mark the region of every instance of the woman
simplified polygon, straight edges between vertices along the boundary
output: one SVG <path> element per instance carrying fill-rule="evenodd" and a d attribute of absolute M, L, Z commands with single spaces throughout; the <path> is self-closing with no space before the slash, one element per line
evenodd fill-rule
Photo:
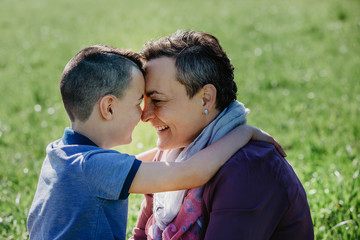
<path fill-rule="evenodd" d="M 159 150 L 154 161 L 185 161 L 197 152 L 220 138 L 237 126 L 246 123 L 246 115 L 248 111 L 242 104 L 236 101 L 237 88 L 234 79 L 233 72 L 234 68 L 215 37 L 206 33 L 190 31 L 190 32 L 179 31 L 171 36 L 147 44 L 142 53 L 146 61 L 146 90 L 142 120 L 150 123 L 157 131 L 158 139 L 157 146 Z M 147 195 L 142 207 L 134 233 L 134 239 L 197 239 L 201 238 L 212 239 L 220 239 L 212 231 L 219 234 L 224 239 L 234 238 L 239 225 L 231 226 L 233 222 L 238 221 L 237 216 L 233 217 L 222 213 L 219 218 L 213 214 L 213 200 L 220 196 L 215 196 L 217 184 L 225 189 L 227 185 L 223 180 L 221 169 L 215 179 L 215 183 L 209 183 L 203 187 L 187 190 L 154 194 L 153 200 L 151 195 Z M 250 145 L 247 152 L 252 156 L 254 152 L 259 151 L 258 158 L 262 160 L 261 164 L 266 161 L 288 168 L 286 161 L 277 153 L 273 153 L 273 146 L 266 145 L 256 146 Z M 299 224 L 308 230 L 310 215 L 305 194 L 294 173 L 289 170 L 284 170 L 292 182 L 297 182 L 292 186 L 301 192 L 302 201 L 293 205 L 282 204 L 298 210 L 300 203 L 305 214 Z M 218 205 L 226 204 L 232 201 L 232 192 L 224 195 Z M 235 175 L 246 167 L 235 164 L 229 175 Z M 240 158 L 247 150 L 235 154 L 229 161 L 244 162 Z M 275 225 L 259 237 L 270 238 L 274 231 Z M 269 180 L 270 187 L 274 186 L 282 192 L 283 187 L 278 185 L 277 181 Z M 272 168 L 270 168 L 255 174 L 262 174 L 273 175 Z M 281 215 L 280 210 L 275 210 L 278 219 L 293 216 Z M 235 184 L 234 192 L 239 195 L 244 194 Z M 297 235 L 304 236 L 293 230 L 288 240 Z M 253 195 L 266 196 L 264 192 L 255 192 Z M 260 236 L 245 234 L 250 239 L 254 239 Z M 245 179 L 238 179 L 239 187 Z M 272 209 L 272 205 L 263 205 L 267 209 Z M 267 153 L 271 160 L 266 159 L 263 153 Z M 236 211 L 243 206 L 238 205 L 234 206 Z M 278 199 L 281 204 L 283 199 Z M 259 215 L 264 214 L 259 210 Z"/>

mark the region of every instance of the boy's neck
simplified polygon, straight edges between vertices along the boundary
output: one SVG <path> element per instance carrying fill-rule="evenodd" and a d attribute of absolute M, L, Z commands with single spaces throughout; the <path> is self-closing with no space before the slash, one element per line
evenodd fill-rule
<path fill-rule="evenodd" d="M 85 136 L 95 143 L 98 146 L 105 149 L 110 148 L 113 146 L 108 146 L 106 139 L 103 139 L 104 134 L 103 130 L 100 126 L 102 125 L 100 124 L 96 124 L 91 118 L 84 122 L 76 120 L 75 121 L 71 121 L 71 129 Z"/>

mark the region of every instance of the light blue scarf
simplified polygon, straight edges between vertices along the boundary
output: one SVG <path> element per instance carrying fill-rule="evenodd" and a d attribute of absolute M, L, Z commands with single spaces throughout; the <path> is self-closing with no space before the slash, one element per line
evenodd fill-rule
<path fill-rule="evenodd" d="M 249 109 L 245 108 L 243 104 L 237 101 L 234 101 L 218 115 L 216 119 L 211 122 L 200 134 L 195 140 L 186 147 L 184 149 L 172 150 L 166 160 L 169 162 L 180 162 L 185 161 L 204 148 L 218 140 L 239 125 L 246 124 L 246 116 L 249 112 Z M 179 191 L 163 192 L 154 194 L 154 207 L 153 212 L 156 220 L 156 224 L 160 229 L 164 230 L 167 225 L 172 222 L 179 212 L 184 198 L 186 195 L 188 190 L 181 190 Z M 201 190 L 199 194 L 203 194 Z"/>

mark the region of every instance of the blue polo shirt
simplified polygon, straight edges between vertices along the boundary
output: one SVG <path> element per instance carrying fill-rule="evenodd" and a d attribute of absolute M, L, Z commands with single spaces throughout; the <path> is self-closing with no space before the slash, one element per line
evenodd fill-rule
<path fill-rule="evenodd" d="M 126 233 L 129 188 L 141 162 L 134 157 L 114 150 L 107 150 L 100 148 L 88 138 L 66 127 L 62 138 L 48 145 L 46 150 L 47 154 L 42 166 L 37 188 L 32 205 L 30 209 L 27 224 L 30 239 L 125 239 Z"/>

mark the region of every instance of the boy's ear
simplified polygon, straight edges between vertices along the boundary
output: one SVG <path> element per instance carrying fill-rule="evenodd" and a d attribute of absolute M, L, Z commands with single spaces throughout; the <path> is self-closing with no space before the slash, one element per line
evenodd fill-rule
<path fill-rule="evenodd" d="M 217 91 L 214 85 L 212 84 L 207 84 L 203 86 L 201 90 L 203 107 L 205 109 L 211 110 L 214 106 L 215 108 L 217 93 Z"/>
<path fill-rule="evenodd" d="M 112 120 L 114 116 L 114 109 L 115 97 L 110 95 L 106 95 L 100 100 L 99 105 L 100 114 L 103 119 L 108 120 Z"/>

